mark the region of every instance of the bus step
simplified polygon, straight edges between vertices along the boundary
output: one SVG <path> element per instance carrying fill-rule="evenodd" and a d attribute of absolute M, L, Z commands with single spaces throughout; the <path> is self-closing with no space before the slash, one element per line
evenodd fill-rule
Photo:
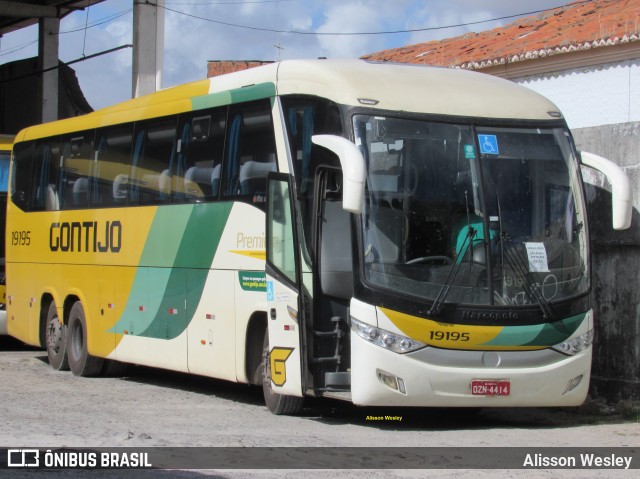
<path fill-rule="evenodd" d="M 317 337 L 330 337 L 335 338 L 339 340 L 345 337 L 346 334 L 342 327 L 343 323 L 346 327 L 346 324 L 342 317 L 336 316 L 331 318 L 331 321 L 334 325 L 334 330 L 330 331 L 324 331 L 312 330 L 313 335 Z"/>
<path fill-rule="evenodd" d="M 314 389 L 315 393 L 323 393 L 320 395 L 327 397 L 335 397 L 337 396 L 332 396 L 324 393 L 350 393 L 351 391 L 350 385 L 345 387 L 326 387 Z M 341 399 L 349 399 L 351 398 L 346 398 L 342 397 Z"/>
<path fill-rule="evenodd" d="M 330 389 L 350 389 L 351 381 L 351 377 L 350 372 L 325 372 L 325 388 Z"/>
<path fill-rule="evenodd" d="M 320 363 L 339 362 L 342 358 L 338 356 L 333 356 L 331 357 L 324 357 L 312 358 L 311 361 L 313 363 Z"/>
<path fill-rule="evenodd" d="M 341 330 L 335 331 L 320 331 L 312 330 L 314 336 L 319 337 L 324 337 L 341 338 L 345 335 L 344 334 Z"/>

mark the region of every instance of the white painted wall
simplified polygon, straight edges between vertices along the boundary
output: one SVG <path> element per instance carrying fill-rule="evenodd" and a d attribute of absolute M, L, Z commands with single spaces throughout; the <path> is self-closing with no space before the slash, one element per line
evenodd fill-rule
<path fill-rule="evenodd" d="M 630 60 L 518 78 L 512 80 L 546 96 L 562 110 L 573 133 L 578 149 L 594 152 L 619 164 L 631 179 L 634 200 L 631 229 L 624 231 L 612 231 L 610 224 L 610 198 L 604 190 L 609 188 L 603 176 L 582 168 L 587 196 L 590 225 L 590 238 L 592 245 L 594 287 L 591 298 L 597 320 L 595 324 L 597 340 L 594 346 L 594 360 L 592 368 L 592 394 L 606 396 L 610 400 L 637 398 L 640 354 L 640 307 L 637 275 L 640 262 L 640 217 L 638 208 L 640 192 L 640 58 Z M 615 350 L 623 351 L 619 361 L 613 366 L 605 352 Z"/>
<path fill-rule="evenodd" d="M 563 113 L 571 129 L 637 121 L 640 121 L 640 58 L 624 61 L 523 77 L 515 78 L 511 80 L 525 86 L 545 96 L 555 103 Z"/>

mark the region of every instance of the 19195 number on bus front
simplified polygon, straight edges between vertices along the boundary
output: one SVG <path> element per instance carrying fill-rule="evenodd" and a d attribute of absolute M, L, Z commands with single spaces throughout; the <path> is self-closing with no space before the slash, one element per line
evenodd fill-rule
<path fill-rule="evenodd" d="M 432 330 L 430 333 L 430 339 L 436 341 L 460 341 L 465 342 L 470 340 L 470 333 L 466 332 L 449 331 L 445 331 Z"/>

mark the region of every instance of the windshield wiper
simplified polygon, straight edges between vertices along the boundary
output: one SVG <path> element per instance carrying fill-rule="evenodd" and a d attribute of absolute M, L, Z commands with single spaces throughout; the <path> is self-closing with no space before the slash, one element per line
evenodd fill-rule
<path fill-rule="evenodd" d="M 522 280 L 524 289 L 531 302 L 537 302 L 542 311 L 544 319 L 552 319 L 554 314 L 549 303 L 544 296 L 539 284 L 531 281 L 527 269 L 527 265 L 518 252 L 510 236 L 502 227 L 502 211 L 500 197 L 496 194 L 498 213 L 499 235 L 501 246 L 501 253 L 503 269 L 503 278 L 504 276 L 504 267 L 505 261 L 511 268 Z"/>
<path fill-rule="evenodd" d="M 503 244 L 503 255 L 504 259 L 514 272 L 522 279 L 524 291 L 532 302 L 537 302 L 541 309 L 544 319 L 553 319 L 554 314 L 549 303 L 541 290 L 539 283 L 532 281 L 528 273 L 527 265 L 515 246 L 508 233 L 501 231 L 500 234 L 501 241 Z"/>
<path fill-rule="evenodd" d="M 467 221 L 467 232 L 460 248 L 456 255 L 452 266 L 430 309 L 426 312 L 431 315 L 438 315 L 441 311 L 445 300 L 459 272 L 462 263 L 462 259 L 469 250 L 473 259 L 473 242 L 478 230 L 471 226 L 471 216 L 468 195 L 468 191 L 464 190 Z"/>
<path fill-rule="evenodd" d="M 459 252 L 454 259 L 454 262 L 448 273 L 446 278 L 435 299 L 431 307 L 426 313 L 430 315 L 437 315 L 441 312 L 443 304 L 462 265 L 462 261 L 459 261 L 466 253 L 472 245 L 474 237 L 476 236 L 477 230 L 471 226 L 468 221 L 467 232 Z"/>

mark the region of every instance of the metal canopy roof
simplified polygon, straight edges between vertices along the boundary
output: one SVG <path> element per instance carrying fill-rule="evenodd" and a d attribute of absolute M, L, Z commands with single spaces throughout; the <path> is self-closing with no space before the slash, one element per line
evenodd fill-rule
<path fill-rule="evenodd" d="M 105 0 L 0 0 L 0 36 L 34 24 L 37 24 L 40 18 L 62 18 L 73 11 L 80 10 L 92 5 L 100 3 Z"/>

